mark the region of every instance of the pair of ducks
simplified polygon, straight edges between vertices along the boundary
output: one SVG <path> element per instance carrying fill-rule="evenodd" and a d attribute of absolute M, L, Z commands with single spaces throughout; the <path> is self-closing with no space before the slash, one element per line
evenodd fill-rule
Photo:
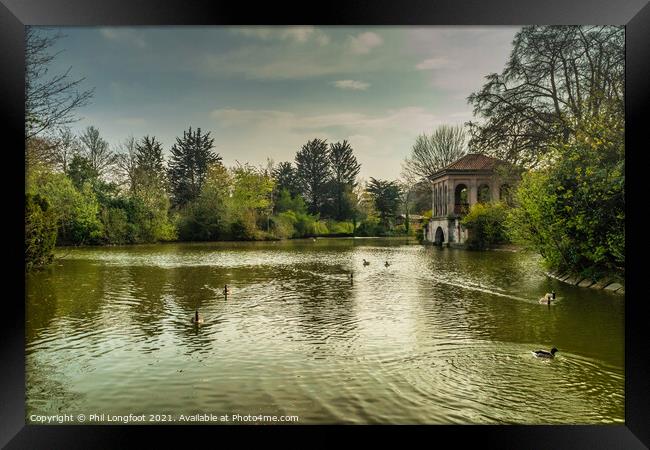
<path fill-rule="evenodd" d="M 370 263 L 370 262 L 365 260 L 365 257 L 363 260 L 363 264 L 364 266 L 368 266 Z M 390 265 L 391 264 L 387 261 L 385 261 L 385 267 L 389 267 Z"/>
<path fill-rule="evenodd" d="M 191 322 L 195 324 L 200 324 L 204 323 L 204 318 L 199 315 L 198 309 L 195 310 L 195 315 L 191 318 Z M 223 295 L 227 297 L 231 292 L 231 288 L 227 285 L 225 285 L 224 284 Z"/>

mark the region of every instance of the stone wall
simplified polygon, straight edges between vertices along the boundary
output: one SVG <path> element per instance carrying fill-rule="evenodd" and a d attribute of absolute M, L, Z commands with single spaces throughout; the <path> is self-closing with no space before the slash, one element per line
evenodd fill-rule
<path fill-rule="evenodd" d="M 569 273 L 561 273 L 549 272 L 547 275 L 560 281 L 581 287 L 586 287 L 594 289 L 603 289 L 621 294 L 625 293 L 624 285 L 611 278 L 605 278 L 595 281 L 589 278 Z"/>

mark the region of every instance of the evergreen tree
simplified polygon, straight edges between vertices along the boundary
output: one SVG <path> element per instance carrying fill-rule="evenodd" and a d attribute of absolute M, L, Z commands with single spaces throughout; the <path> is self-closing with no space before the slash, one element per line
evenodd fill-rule
<path fill-rule="evenodd" d="M 301 150 L 297 153 L 295 158 L 296 166 L 296 172 L 301 188 L 304 197 L 308 204 L 310 213 L 319 213 L 324 205 L 326 198 L 326 190 L 327 184 L 330 179 L 331 169 L 329 157 L 329 149 L 325 140 L 313 139 L 302 146 Z"/>
<path fill-rule="evenodd" d="M 158 176 L 164 173 L 164 158 L 162 152 L 163 150 L 160 142 L 156 140 L 155 136 L 149 137 L 148 135 L 141 138 L 143 139 L 136 144 L 136 153 L 137 167 L 148 175 Z"/>
<path fill-rule="evenodd" d="M 400 203 L 400 196 L 401 194 L 399 185 L 393 181 L 379 180 L 371 177 L 367 189 L 373 200 L 375 208 L 379 214 L 382 222 L 385 226 L 390 226 L 389 219 L 395 216 L 398 210 Z"/>
<path fill-rule="evenodd" d="M 330 144 L 329 158 L 332 169 L 332 183 L 334 208 L 337 220 L 341 220 L 350 216 L 350 205 L 346 205 L 346 193 L 351 192 L 356 183 L 356 177 L 359 173 L 361 167 L 353 153 L 353 149 L 345 139 L 343 142 L 338 142 L 334 144 Z"/>
<path fill-rule="evenodd" d="M 176 138 L 176 142 L 171 149 L 171 157 L 168 164 L 168 178 L 174 206 L 182 206 L 198 197 L 210 165 L 222 162 L 222 158 L 212 151 L 214 139 L 210 137 L 210 133 L 202 134 L 200 127 L 193 133 L 191 126 L 188 131 L 183 133 L 183 138 Z"/>

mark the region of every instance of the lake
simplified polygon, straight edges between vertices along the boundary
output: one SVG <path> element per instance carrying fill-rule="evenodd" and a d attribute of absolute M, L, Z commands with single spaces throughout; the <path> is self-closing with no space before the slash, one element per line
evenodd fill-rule
<path fill-rule="evenodd" d="M 52 267 L 26 276 L 26 416 L 56 414 L 106 414 L 95 423 L 107 423 L 110 415 L 147 414 L 169 415 L 175 421 L 180 414 L 298 415 L 300 424 L 340 423 L 451 424 L 543 424 L 624 423 L 624 295 L 570 286 L 545 276 L 537 256 L 522 252 L 493 251 L 479 252 L 425 246 L 403 239 L 361 239 L 357 238 L 235 243 L 182 243 L 116 247 L 59 249 Z M 554 360 L 533 358 L 531 350 L 559 348 Z M 550 306 L 538 304 L 541 295 L 554 289 L 558 300 Z M 189 322 L 197 308 L 206 321 L 199 327 Z M 222 293 L 226 283 L 232 291 L 226 299 Z"/>

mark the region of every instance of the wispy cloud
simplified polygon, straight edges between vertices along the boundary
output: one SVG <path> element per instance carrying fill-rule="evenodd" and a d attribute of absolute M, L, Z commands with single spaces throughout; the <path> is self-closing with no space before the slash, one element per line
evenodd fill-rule
<path fill-rule="evenodd" d="M 100 33 L 105 39 L 116 42 L 129 44 L 133 45 L 138 48 L 143 49 L 147 47 L 147 43 L 142 36 L 139 35 L 136 30 L 131 29 L 113 28 L 100 28 Z"/>
<path fill-rule="evenodd" d="M 312 40 L 322 46 L 327 45 L 330 41 L 329 36 L 321 30 L 311 26 L 292 26 L 288 27 L 277 28 L 265 27 L 258 27 L 236 28 L 231 32 L 238 34 L 259 39 L 266 41 L 273 40 L 288 40 L 299 43 L 305 43 Z"/>
<path fill-rule="evenodd" d="M 378 114 L 368 114 L 356 112 L 340 112 L 327 114 L 305 115 L 285 111 L 269 110 L 215 109 L 209 114 L 215 120 L 217 126 L 226 127 L 243 127 L 283 129 L 288 131 L 311 132 L 337 127 L 345 129 L 360 130 L 392 129 L 410 133 L 428 131 L 440 122 L 440 118 L 426 109 L 421 107 L 411 106 L 397 109 L 390 109 Z"/>
<path fill-rule="evenodd" d="M 359 34 L 356 36 L 350 36 L 349 38 L 348 45 L 351 52 L 355 54 L 365 54 L 369 53 L 372 49 L 378 47 L 383 43 L 383 39 L 376 33 L 372 32 L 365 32 Z"/>
<path fill-rule="evenodd" d="M 369 83 L 360 81 L 352 80 L 339 80 L 332 83 L 338 88 L 348 90 L 366 90 L 370 85 Z"/>
<path fill-rule="evenodd" d="M 416 67 L 419 70 L 427 70 L 445 68 L 452 68 L 457 67 L 457 64 L 444 57 L 438 57 L 426 59 L 417 64 Z"/>

